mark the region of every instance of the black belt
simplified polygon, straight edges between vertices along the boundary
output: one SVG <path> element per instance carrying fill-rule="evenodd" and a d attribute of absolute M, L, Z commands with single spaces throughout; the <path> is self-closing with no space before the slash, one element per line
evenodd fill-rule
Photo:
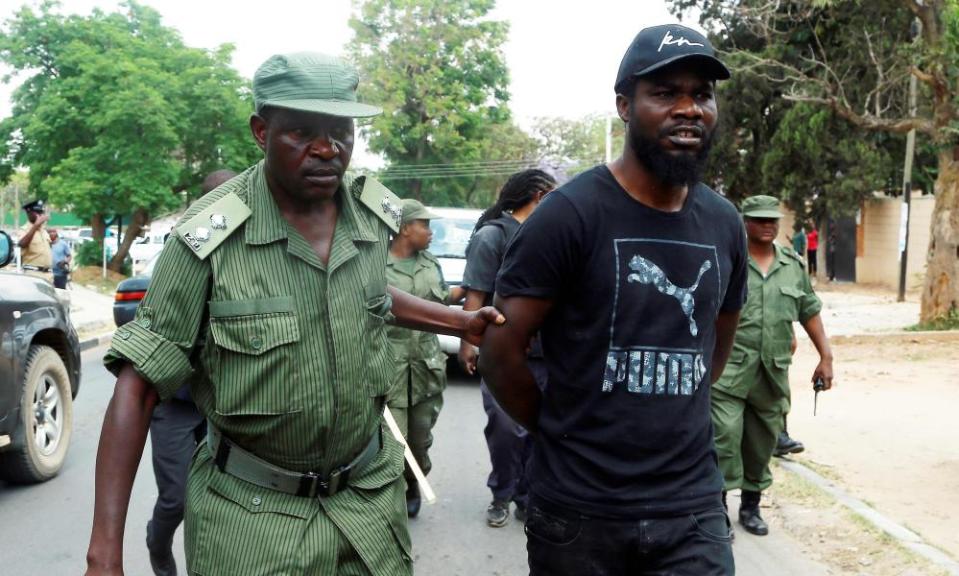
<path fill-rule="evenodd" d="M 345 488 L 353 470 L 360 468 L 374 459 L 382 446 L 381 433 L 378 428 L 367 445 L 353 461 L 332 471 L 328 476 L 324 477 L 312 472 L 302 473 L 288 470 L 274 465 L 241 448 L 227 438 L 214 426 L 208 422 L 207 444 L 216 465 L 220 471 L 261 487 L 299 496 L 310 497 L 330 497 Z"/>

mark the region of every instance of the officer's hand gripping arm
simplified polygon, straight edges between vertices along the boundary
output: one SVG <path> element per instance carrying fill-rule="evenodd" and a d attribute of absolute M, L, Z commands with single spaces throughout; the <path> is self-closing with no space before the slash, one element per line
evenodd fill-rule
<path fill-rule="evenodd" d="M 389 285 L 388 291 L 392 299 L 392 313 L 396 320 L 396 324 L 406 328 L 459 337 L 472 343 L 479 344 L 488 324 L 502 324 L 506 320 L 494 307 L 484 307 L 476 311 L 468 312 L 418 298 Z"/>

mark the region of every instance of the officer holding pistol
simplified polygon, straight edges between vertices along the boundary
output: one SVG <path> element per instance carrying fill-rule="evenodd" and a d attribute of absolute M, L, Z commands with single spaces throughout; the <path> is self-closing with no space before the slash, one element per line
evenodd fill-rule
<path fill-rule="evenodd" d="M 717 454 L 725 482 L 724 501 L 727 491 L 742 488 L 739 521 L 747 532 L 757 535 L 767 535 L 768 527 L 758 512 L 761 494 L 772 482 L 769 464 L 790 405 L 788 369 L 792 359 L 793 321 L 799 321 L 819 352 L 820 360 L 812 376 L 813 383 L 821 379 L 825 390 L 831 387 L 833 378 L 832 355 L 820 316 L 821 302 L 814 292 L 800 256 L 791 249 L 773 243 L 779 232 L 779 200 L 770 196 L 752 196 L 743 201 L 742 208 L 748 243 L 748 298 L 739 321 L 732 352 L 721 378 L 712 386 L 711 405 Z"/>

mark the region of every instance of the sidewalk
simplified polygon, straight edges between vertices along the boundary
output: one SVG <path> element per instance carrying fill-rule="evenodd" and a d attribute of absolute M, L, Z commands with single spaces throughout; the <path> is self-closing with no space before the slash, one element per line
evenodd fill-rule
<path fill-rule="evenodd" d="M 113 297 L 105 295 L 77 284 L 72 284 L 69 289 L 70 301 L 70 312 L 71 320 L 80 337 L 81 344 L 89 340 L 112 333 L 115 328 L 113 320 Z"/>

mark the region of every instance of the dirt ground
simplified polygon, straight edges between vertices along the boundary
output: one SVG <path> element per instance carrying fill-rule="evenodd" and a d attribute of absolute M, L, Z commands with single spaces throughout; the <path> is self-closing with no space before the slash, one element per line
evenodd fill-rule
<path fill-rule="evenodd" d="M 923 333 L 895 333 L 918 320 L 918 301 L 914 296 L 904 304 L 895 303 L 895 294 L 876 289 L 848 287 L 817 287 L 824 302 L 823 318 L 833 343 L 836 389 L 819 395 L 818 415 L 813 417 L 813 395 L 810 378 L 819 356 L 800 328 L 799 346 L 791 373 L 793 401 L 789 422 L 790 435 L 806 443 L 806 452 L 795 457 L 873 506 L 877 510 L 921 535 L 926 541 L 959 559 L 959 418 L 955 418 L 959 400 L 959 332 Z M 866 568 L 868 574 L 909 572 L 876 572 Z"/>

